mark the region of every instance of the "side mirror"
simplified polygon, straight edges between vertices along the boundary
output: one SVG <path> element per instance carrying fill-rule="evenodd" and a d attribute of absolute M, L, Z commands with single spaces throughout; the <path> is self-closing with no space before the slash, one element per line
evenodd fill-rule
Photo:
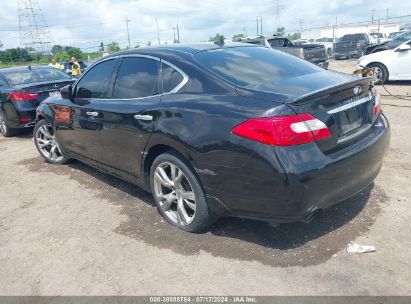
<path fill-rule="evenodd" d="M 403 44 L 399 46 L 395 51 L 397 52 L 401 52 L 411 50 L 411 46 L 407 44 Z"/>
<path fill-rule="evenodd" d="M 63 99 L 67 99 L 72 100 L 73 98 L 72 86 L 70 85 L 68 85 L 64 87 L 60 90 L 61 95 Z"/>

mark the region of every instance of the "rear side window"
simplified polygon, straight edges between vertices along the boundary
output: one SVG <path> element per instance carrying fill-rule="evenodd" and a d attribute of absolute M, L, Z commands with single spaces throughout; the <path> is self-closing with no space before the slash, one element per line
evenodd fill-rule
<path fill-rule="evenodd" d="M 125 57 L 122 62 L 115 83 L 112 97 L 120 99 L 139 98 L 151 96 L 159 94 L 159 61 L 147 58 L 133 57 Z"/>
<path fill-rule="evenodd" d="M 355 34 L 351 35 L 346 35 L 342 37 L 341 42 L 351 42 L 366 41 L 368 40 L 364 34 Z"/>
<path fill-rule="evenodd" d="M 285 40 L 283 39 L 271 39 L 273 40 L 269 40 L 269 43 L 271 47 L 284 47 L 285 45 Z"/>
<path fill-rule="evenodd" d="M 174 89 L 179 85 L 180 85 L 184 78 L 181 74 L 181 73 L 176 70 L 172 67 L 168 65 L 163 63 L 162 66 L 162 71 L 163 91 L 165 93 L 170 92 Z"/>
<path fill-rule="evenodd" d="M 104 61 L 94 66 L 82 77 L 77 85 L 77 92 L 76 97 L 83 98 L 102 98 L 106 97 L 111 77 L 113 72 L 115 62 L 114 58 L 110 60 Z"/>
<path fill-rule="evenodd" d="M 263 90 L 269 88 L 278 81 L 300 76 L 321 71 L 320 67 L 298 58 L 269 48 L 259 47 L 237 47 L 233 48 L 225 48 L 196 53 L 195 59 L 205 68 L 210 70 L 219 76 L 235 85 L 243 87 Z"/>

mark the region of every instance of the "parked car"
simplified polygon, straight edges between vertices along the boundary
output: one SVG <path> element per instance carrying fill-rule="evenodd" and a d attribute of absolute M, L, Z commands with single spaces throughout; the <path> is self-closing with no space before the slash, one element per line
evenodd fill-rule
<path fill-rule="evenodd" d="M 333 38 L 329 38 L 323 37 L 325 38 L 316 39 L 311 43 L 315 44 L 318 44 L 323 45 L 326 51 L 328 58 L 331 58 L 333 54 L 334 43 Z"/>
<path fill-rule="evenodd" d="M 387 50 L 367 55 L 359 59 L 357 65 L 362 67 L 366 67 L 373 68 L 378 81 L 377 83 L 384 83 L 390 80 L 411 80 L 411 40 L 402 44 L 396 48 L 392 50 Z"/>
<path fill-rule="evenodd" d="M 146 47 L 120 52 L 96 62 L 73 85 L 62 88 L 60 96 L 51 97 L 38 106 L 34 142 L 39 152 L 46 161 L 55 164 L 62 164 L 74 158 L 133 183 L 152 193 L 159 212 L 169 223 L 184 230 L 194 232 L 206 229 L 215 219 L 225 216 L 233 216 L 256 219 L 277 223 L 310 220 L 315 213 L 353 195 L 371 183 L 378 173 L 389 144 L 390 133 L 387 120 L 380 110 L 379 95 L 373 87 L 371 78 L 363 78 L 326 70 L 293 56 L 264 47 L 239 43 L 220 45 L 209 44 Z"/>
<path fill-rule="evenodd" d="M 359 33 L 357 34 L 349 34 L 345 35 L 341 38 L 339 42 L 334 44 L 334 58 L 337 60 L 344 58 L 354 58 L 352 57 L 358 58 L 362 57 L 365 53 L 368 47 L 374 44 L 374 40 L 369 34 L 365 33 Z"/>
<path fill-rule="evenodd" d="M 407 41 L 411 39 L 411 31 L 403 31 L 403 32 L 392 39 L 391 40 L 381 44 L 373 45 L 368 47 L 365 54 L 367 55 L 370 54 L 386 50 L 393 49 L 397 47 Z"/>
<path fill-rule="evenodd" d="M 273 35 L 275 36 L 257 36 L 242 38 L 240 42 L 261 45 L 293 55 L 313 63 L 327 69 L 329 64 L 324 46 L 320 45 L 303 43 L 295 45 L 287 38 Z"/>
<path fill-rule="evenodd" d="M 72 71 L 72 63 L 70 62 L 63 62 L 59 63 L 63 66 L 63 68 L 62 70 L 66 72 L 69 75 L 71 75 Z M 87 66 L 83 61 L 79 61 L 81 72 L 83 73 L 87 67 Z"/>
<path fill-rule="evenodd" d="M 60 88 L 72 82 L 71 78 L 61 71 L 51 67 L 43 66 L 27 66 L 23 67 L 17 67 L 0 69 L 0 132 L 4 137 L 16 136 L 21 128 L 33 127 L 35 122 L 35 111 L 40 102 L 52 95 L 60 95 Z"/>
<path fill-rule="evenodd" d="M 393 32 L 388 35 L 388 41 L 405 32 L 404 30 L 400 30 L 402 31 Z"/>
<path fill-rule="evenodd" d="M 370 33 L 370 34 L 376 41 L 376 43 L 384 43 L 388 41 L 388 40 L 387 36 L 383 33 L 379 32 L 381 33 Z"/>

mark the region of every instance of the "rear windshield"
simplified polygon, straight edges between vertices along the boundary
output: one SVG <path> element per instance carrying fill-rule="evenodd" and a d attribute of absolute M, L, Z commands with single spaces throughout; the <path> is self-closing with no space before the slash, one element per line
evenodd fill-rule
<path fill-rule="evenodd" d="M 9 70 L 5 70 L 1 71 L 1 72 L 11 87 L 12 86 L 24 84 L 28 84 L 40 82 L 67 80 L 71 78 L 66 74 L 57 69 L 53 68 L 43 68 L 39 69 L 34 68 L 30 69 L 26 68 L 27 69 Z"/>
<path fill-rule="evenodd" d="M 354 34 L 352 35 L 347 35 L 343 36 L 340 42 L 352 42 L 363 41 L 367 40 L 365 35 L 363 34 Z"/>
<path fill-rule="evenodd" d="M 277 82 L 277 81 L 300 76 L 321 71 L 322 69 L 313 64 L 293 56 L 269 48 L 259 47 L 236 47 L 232 48 L 226 48 L 196 53 L 195 58 L 201 65 L 210 70 L 219 76 L 237 86 L 255 89 L 264 89 L 269 84 Z"/>

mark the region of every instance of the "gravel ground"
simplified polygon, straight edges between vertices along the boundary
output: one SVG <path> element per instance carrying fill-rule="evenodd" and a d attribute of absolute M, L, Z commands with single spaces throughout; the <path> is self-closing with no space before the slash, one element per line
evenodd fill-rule
<path fill-rule="evenodd" d="M 273 227 L 264 223 L 235 219 L 219 220 L 208 233 L 197 235 L 185 233 L 167 225 L 156 212 L 151 196 L 132 185 L 101 173 L 79 161 L 63 167 L 45 164 L 36 151 L 29 131 L 14 138 L 0 139 L 0 295 L 217 295 L 221 294 L 240 295 L 411 295 L 410 239 L 411 147 L 409 122 L 411 118 L 411 101 L 392 98 L 380 87 L 383 98 L 383 110 L 391 123 L 392 133 L 391 147 L 375 183 L 356 196 L 328 210 L 309 224 L 296 223 Z M 363 244 L 376 246 L 376 252 L 357 255 L 346 254 L 345 246 L 352 241 Z M 410 83 L 394 83 L 386 86 L 393 95 L 411 95 Z M 331 62 L 330 68 L 351 73 L 355 62 L 351 61 Z"/>

